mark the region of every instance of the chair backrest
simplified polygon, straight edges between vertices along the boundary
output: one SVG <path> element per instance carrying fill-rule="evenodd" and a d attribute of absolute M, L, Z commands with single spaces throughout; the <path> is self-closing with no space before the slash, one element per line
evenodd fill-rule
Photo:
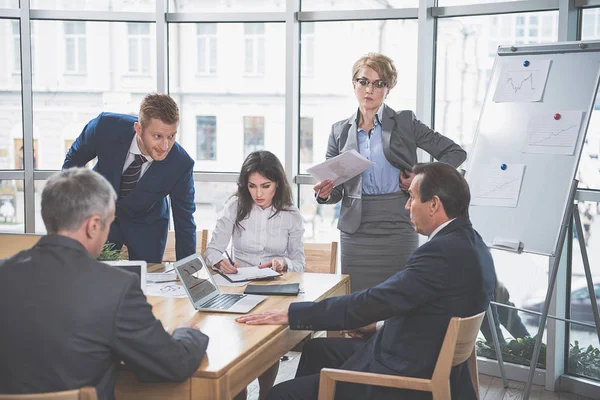
<path fill-rule="evenodd" d="M 330 243 L 304 243 L 305 261 L 305 272 L 326 273 L 336 273 L 337 251 L 337 242 L 332 242 Z"/>
<path fill-rule="evenodd" d="M 433 374 L 432 381 L 438 377 L 447 380 L 449 377 L 451 368 L 464 362 L 470 357 L 475 348 L 475 344 L 485 313 L 485 311 L 473 316 L 464 318 L 453 317 L 450 321 L 448 327 Z"/>
<path fill-rule="evenodd" d="M 0 233 L 0 259 L 7 258 L 12 256 L 23 250 L 29 249 L 35 245 L 43 235 L 31 234 L 22 234 Z"/>
<path fill-rule="evenodd" d="M 176 262 L 175 239 L 175 231 L 169 231 L 167 236 L 167 240 L 164 254 L 163 258 L 163 262 Z M 208 241 L 208 231 L 209 230 L 205 229 L 197 232 L 197 246 L 196 251 L 203 255 L 207 247 Z"/>
<path fill-rule="evenodd" d="M 95 388 L 91 387 L 84 387 L 82 388 L 73 390 L 48 393 L 32 394 L 12 395 L 14 394 L 6 395 L 0 395 L 0 400 L 97 400 L 97 394 Z"/>

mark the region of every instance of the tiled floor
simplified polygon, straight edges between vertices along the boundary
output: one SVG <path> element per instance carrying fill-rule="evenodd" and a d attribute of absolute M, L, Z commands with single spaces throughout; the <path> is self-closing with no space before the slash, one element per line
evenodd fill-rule
<path fill-rule="evenodd" d="M 480 396 L 481 400 L 518 400 L 522 398 L 522 394 L 524 387 L 524 383 L 513 381 L 509 381 L 509 387 L 505 389 L 502 385 L 502 379 L 484 375 L 480 375 Z M 588 398 L 569 393 L 554 392 L 546 391 L 540 386 L 534 385 L 530 396 L 530 400 L 594 400 Z M 281 362 L 279 371 L 276 382 L 277 383 L 291 379 L 294 377 L 300 357 L 300 353 L 296 352 L 288 352 L 289 360 Z M 258 400 L 258 381 L 256 380 L 248 387 L 248 400 Z"/>

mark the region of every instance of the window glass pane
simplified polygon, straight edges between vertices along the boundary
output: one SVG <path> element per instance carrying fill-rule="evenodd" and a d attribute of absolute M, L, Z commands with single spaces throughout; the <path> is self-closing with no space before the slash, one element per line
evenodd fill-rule
<path fill-rule="evenodd" d="M 477 125 L 498 45 L 513 44 L 519 40 L 523 43 L 550 42 L 557 40 L 557 32 L 558 16 L 557 12 L 536 13 L 440 19 L 438 25 L 438 39 L 436 68 L 435 121 L 435 129 L 457 142 L 469 153 Z M 535 35 L 529 36 L 530 31 L 523 28 L 535 17 L 534 21 L 540 22 L 536 27 Z M 538 27 L 543 32 L 552 33 L 545 35 L 538 35 Z M 548 27 L 541 26 L 550 23 Z"/>
<path fill-rule="evenodd" d="M 196 210 L 194 214 L 194 218 L 198 231 L 205 229 L 209 229 L 209 242 L 210 240 L 210 235 L 215 228 L 217 219 L 223 209 L 225 202 L 237 191 L 237 184 L 233 182 L 195 182 L 195 196 Z M 174 227 L 171 222 L 171 227 Z"/>
<path fill-rule="evenodd" d="M 311 164 L 313 163 L 313 135 L 314 131 L 313 126 L 313 118 L 309 117 L 301 117 L 300 122 L 300 163 Z"/>
<path fill-rule="evenodd" d="M 19 0 L 0 0 L 0 8 L 19 8 Z"/>
<path fill-rule="evenodd" d="M 384 1 L 376 0 L 329 0 L 325 1 L 321 0 L 301 0 L 301 9 L 304 11 L 315 11 L 338 10 L 354 10 L 375 9 L 398 8 L 414 8 L 418 7 L 418 0 L 388 0 Z"/>
<path fill-rule="evenodd" d="M 244 116 L 244 157 L 246 157 L 252 152 L 262 150 L 264 149 L 264 117 L 258 116 Z"/>
<path fill-rule="evenodd" d="M 285 11 L 286 1 L 278 0 L 264 0 L 260 1 L 238 0 L 224 0 L 218 1 L 210 0 L 169 0 L 168 4 L 170 12 L 196 12 L 200 11 L 211 12 L 233 12 L 237 13 L 242 12 L 280 12 Z"/>
<path fill-rule="evenodd" d="M 548 273 L 548 257 L 534 255 L 525 253 L 517 254 L 496 250 L 492 250 L 497 276 L 497 284 L 495 292 L 495 301 L 506 305 L 540 312 L 544 302 L 547 289 Z M 528 366 L 531 360 L 532 352 L 539 326 L 539 316 L 498 306 L 497 310 L 500 324 L 500 333 L 499 337 L 503 359 L 506 362 Z M 478 355 L 496 360 L 496 355 L 489 328 L 488 321 L 484 320 L 476 345 Z M 547 333 L 544 329 L 542 340 L 543 345 L 540 353 L 538 368 L 545 369 Z"/>
<path fill-rule="evenodd" d="M 583 188 L 600 189 L 600 162 L 599 158 L 600 152 L 600 98 L 597 92 L 596 101 L 593 111 L 591 115 L 586 137 L 580 160 L 578 174 L 579 183 L 578 187 Z M 596 40 L 600 39 L 600 30 L 599 25 L 600 9 L 584 9 L 582 12 L 583 16 L 582 29 L 582 40 Z"/>
<path fill-rule="evenodd" d="M 142 60 L 138 51 L 138 67 L 142 62 L 150 67 L 147 75 L 132 75 L 129 71 L 129 46 L 122 45 L 128 36 L 128 23 L 84 22 L 85 34 L 80 30 L 70 38 L 65 38 L 65 28 L 75 33 L 75 26 L 61 21 L 33 21 L 32 26 L 36 33 L 38 56 L 41 64 L 45 68 L 39 68 L 33 77 L 33 134 L 39 143 L 37 169 L 61 169 L 67 149 L 64 147 L 65 140 L 75 140 L 89 121 L 103 111 L 137 115 L 141 99 L 148 93 L 156 91 L 156 64 L 154 24 L 150 24 L 149 48 L 150 56 Z M 67 58 L 64 51 L 73 51 L 73 58 Z M 65 60 L 74 63 L 67 66 Z"/>
<path fill-rule="evenodd" d="M 18 30 L 18 21 L 10 20 L 0 20 L 0 32 L 6 33 L 6 38 L 12 39 L 0 41 L 0 48 L 4 48 L 3 54 L 12 54 L 6 62 L 6 68 L 0 68 L 0 170 L 7 170 L 22 169 L 23 152 L 21 148 L 14 149 L 14 140 L 23 140 L 22 115 L 21 82 L 20 70 L 15 70 L 13 63 L 17 62 L 16 57 L 13 53 L 13 50 L 19 54 L 18 65 L 20 69 L 20 40 L 19 35 L 13 35 L 16 24 Z M 1 181 L 0 185 L 4 184 L 7 185 L 10 181 Z M 2 194 L 2 189 L 0 189 L 0 197 Z M 12 186 L 16 186 L 13 182 Z"/>
<path fill-rule="evenodd" d="M 350 117 L 356 112 L 358 105 L 353 89 L 352 78 L 352 68 L 355 61 L 369 52 L 378 51 L 393 59 L 398 73 L 397 86 L 390 91 L 385 103 L 397 111 L 407 109 L 414 110 L 416 102 L 417 52 L 417 22 L 412 20 L 389 20 L 385 21 L 359 21 L 302 23 L 301 54 L 306 57 L 306 45 L 313 46 L 313 73 L 306 75 L 301 69 L 300 94 L 300 115 L 313 118 L 313 127 L 315 134 L 313 138 L 314 163 L 324 161 L 330 132 L 333 123 Z M 307 168 L 313 164 L 301 156 L 300 172 L 305 173 Z M 336 48 L 336 57 L 330 57 L 332 48 Z M 305 41 L 306 35 L 315 39 L 311 41 Z M 314 25 L 308 29 L 304 27 Z"/>
<path fill-rule="evenodd" d="M 513 1 L 523 1 L 521 0 L 438 0 L 438 6 L 449 6 L 460 5 L 481 4 L 496 3 L 500 2 Z"/>
<path fill-rule="evenodd" d="M 568 324 L 569 348 L 568 373 L 600 381 L 600 347 L 595 329 L 575 324 Z M 595 287 L 595 296 L 600 303 L 600 221 L 600 203 L 594 202 L 581 202 L 579 206 L 579 214 L 582 224 L 584 241 L 589 259 L 592 277 Z M 576 232 L 574 234 L 573 247 L 570 301 L 570 317 L 574 320 L 594 325 L 591 301 L 587 286 L 579 242 Z"/>
<path fill-rule="evenodd" d="M 25 232 L 24 213 L 24 204 L 23 181 L 19 180 L 0 180 L 0 232 L 23 233 Z"/>
<path fill-rule="evenodd" d="M 189 60 L 202 60 L 201 56 L 192 53 L 198 51 L 196 24 L 169 24 L 169 83 L 170 93 L 178 103 L 180 111 L 179 141 L 195 161 L 195 171 L 238 172 L 246 154 L 244 117 L 263 117 L 263 136 L 261 147 L 274 153 L 285 164 L 285 111 L 284 107 L 285 89 L 285 25 L 280 23 L 258 24 L 264 26 L 264 34 L 246 36 L 245 28 L 256 24 L 232 23 L 219 23 L 214 35 L 216 43 L 209 46 L 215 50 L 216 61 L 211 74 L 199 74 L 197 63 Z M 216 118 L 218 137 L 213 159 L 203 159 L 194 153 L 198 150 L 197 116 L 212 116 Z M 256 48 L 246 44 L 246 40 L 253 43 L 256 37 L 261 37 L 264 42 L 264 61 L 262 74 L 246 74 L 246 49 L 251 47 L 256 57 Z M 260 65 L 253 60 L 251 66 L 255 68 Z"/>
<path fill-rule="evenodd" d="M 152 12 L 156 12 L 156 0 L 125 0 L 121 1 L 109 0 L 56 0 L 52 1 L 46 0 L 31 0 L 30 4 L 31 9 L 76 10 L 113 11 Z"/>

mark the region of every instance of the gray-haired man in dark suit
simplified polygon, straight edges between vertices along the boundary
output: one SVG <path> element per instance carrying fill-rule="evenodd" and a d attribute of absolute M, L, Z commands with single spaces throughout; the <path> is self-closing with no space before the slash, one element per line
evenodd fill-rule
<path fill-rule="evenodd" d="M 41 211 L 48 234 L 32 248 L 19 253 L 0 264 L 0 314 L 5 323 L 0 331 L 0 393 L 16 394 L 59 391 L 94 385 L 100 399 L 113 399 L 118 367 L 121 361 L 142 381 L 181 381 L 191 376 L 201 364 L 209 339 L 195 327 L 182 325 L 170 335 L 153 315 L 140 286 L 139 278 L 132 274 L 96 261 L 106 240 L 114 217 L 116 194 L 109 182 L 98 173 L 84 168 L 73 168 L 53 175 L 47 182 L 42 194 Z"/>

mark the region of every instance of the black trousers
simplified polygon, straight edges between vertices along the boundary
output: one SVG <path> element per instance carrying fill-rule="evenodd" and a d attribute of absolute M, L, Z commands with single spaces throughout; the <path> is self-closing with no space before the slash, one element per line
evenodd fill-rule
<path fill-rule="evenodd" d="M 344 368 L 344 363 L 361 348 L 366 344 L 366 340 L 339 338 L 321 338 L 308 341 L 304 346 L 295 379 L 275 385 L 268 395 L 267 400 L 316 400 L 318 396 L 319 376 L 321 368 Z M 343 383 L 338 383 L 336 387 L 336 400 L 340 399 L 349 400 L 366 398 L 366 386 L 362 385 Z"/>

